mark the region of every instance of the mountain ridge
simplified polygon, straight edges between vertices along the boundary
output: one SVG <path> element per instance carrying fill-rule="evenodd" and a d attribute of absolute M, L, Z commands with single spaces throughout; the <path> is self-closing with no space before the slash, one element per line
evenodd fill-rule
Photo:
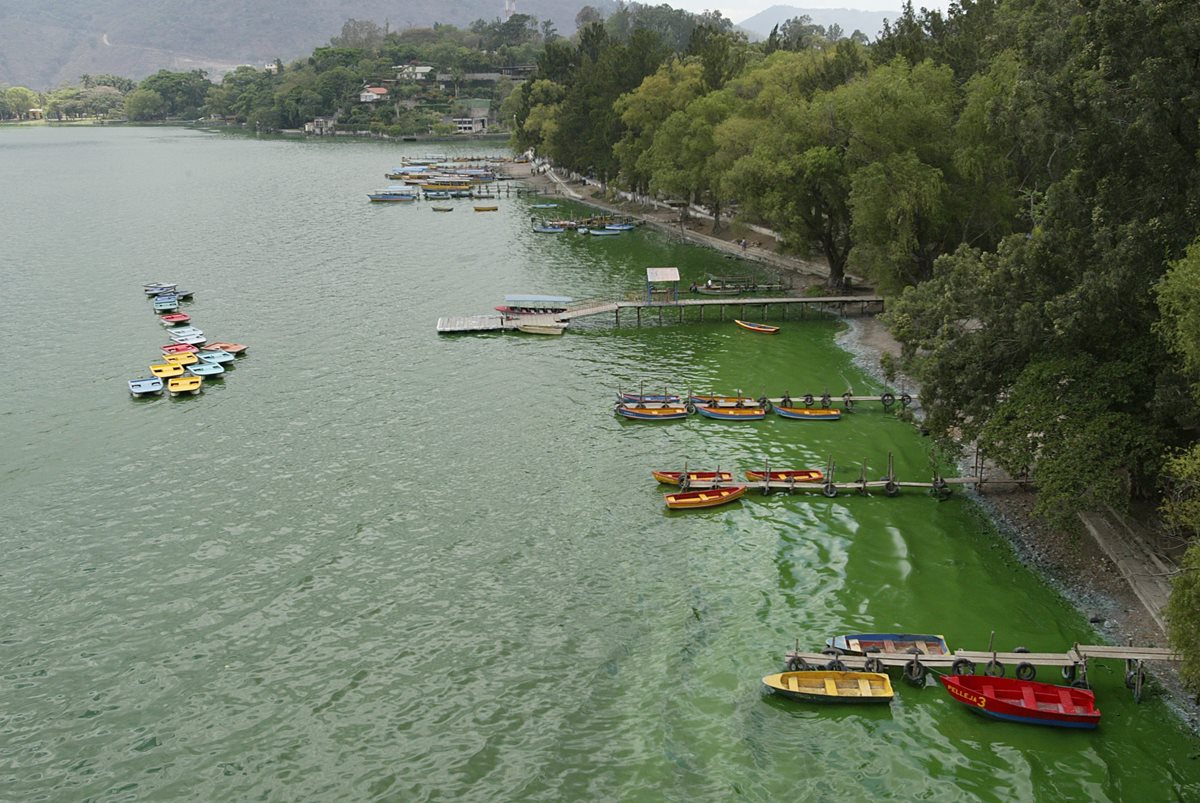
<path fill-rule="evenodd" d="M 858 29 L 872 40 L 876 39 L 881 31 L 884 20 L 894 21 L 901 16 L 900 4 L 899 0 L 895 11 L 868 11 L 851 8 L 804 8 L 786 5 L 775 5 L 760 12 L 737 24 L 738 27 L 764 38 L 769 35 L 773 27 L 795 17 L 808 16 L 814 24 L 828 27 L 833 24 L 839 25 L 847 35 Z"/>

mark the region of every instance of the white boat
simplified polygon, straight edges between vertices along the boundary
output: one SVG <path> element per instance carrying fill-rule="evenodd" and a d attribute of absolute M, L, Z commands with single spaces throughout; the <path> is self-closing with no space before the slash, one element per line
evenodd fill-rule
<path fill-rule="evenodd" d="M 556 335 L 561 336 L 565 331 L 568 325 L 566 322 L 554 322 L 554 323 L 532 324 L 522 324 L 517 327 L 518 331 L 531 334 L 548 335 Z"/>

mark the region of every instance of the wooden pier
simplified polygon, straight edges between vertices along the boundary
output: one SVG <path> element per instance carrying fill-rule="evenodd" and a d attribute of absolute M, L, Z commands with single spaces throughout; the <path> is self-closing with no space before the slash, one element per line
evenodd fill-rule
<path fill-rule="evenodd" d="M 809 669 L 842 669 L 856 671 L 882 672 L 892 668 L 902 668 L 905 680 L 915 685 L 924 685 L 929 670 L 947 670 L 952 674 L 975 674 L 978 670 L 991 677 L 1004 677 L 1011 671 L 1021 680 L 1035 680 L 1039 668 L 1058 668 L 1063 680 L 1080 687 L 1089 686 L 1087 678 L 1089 662 L 1097 660 L 1119 660 L 1125 662 L 1125 685 L 1133 691 L 1135 700 L 1140 702 L 1145 680 L 1145 662 L 1181 662 L 1183 656 L 1167 648 L 1075 644 L 1064 653 L 1034 653 L 1019 649 L 1008 652 L 959 650 L 943 655 L 931 655 L 915 647 L 906 652 L 877 652 L 861 655 L 851 655 L 832 648 L 817 652 L 802 652 L 797 649 L 786 653 L 785 660 L 789 671 Z"/>
<path fill-rule="evenodd" d="M 551 314 L 510 316 L 497 313 L 488 315 L 444 317 L 437 319 L 437 333 L 442 334 L 490 332 L 501 331 L 518 331 L 521 326 L 538 325 L 549 326 L 559 322 L 556 316 Z"/>
<path fill-rule="evenodd" d="M 518 329 L 517 322 L 540 323 L 544 321 L 525 320 L 530 318 L 549 319 L 555 322 L 569 322 L 577 319 L 613 313 L 615 325 L 619 325 L 622 310 L 634 310 L 636 314 L 636 326 L 642 326 L 643 310 L 652 315 L 656 312 L 660 325 L 671 318 L 683 324 L 688 309 L 697 309 L 697 321 L 705 321 L 705 309 L 716 307 L 720 320 L 726 320 L 726 308 L 739 308 L 737 317 L 745 317 L 748 310 L 762 313 L 761 317 L 768 318 L 770 307 L 778 307 L 782 318 L 787 320 L 787 309 L 798 307 L 802 318 L 810 309 L 825 311 L 832 310 L 843 316 L 856 307 L 860 315 L 879 313 L 884 310 L 884 298 L 880 296 L 836 296 L 798 297 L 684 299 L 676 301 L 635 301 L 631 300 L 587 303 L 553 315 L 525 316 L 497 321 L 495 315 L 442 317 L 438 319 L 437 332 L 446 334 L 450 333 L 513 330 Z"/>

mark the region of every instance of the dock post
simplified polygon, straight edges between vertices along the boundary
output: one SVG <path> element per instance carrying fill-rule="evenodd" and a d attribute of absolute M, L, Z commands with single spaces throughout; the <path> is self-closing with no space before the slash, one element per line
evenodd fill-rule
<path fill-rule="evenodd" d="M 637 326 L 640 327 L 641 325 L 641 306 L 636 307 L 637 315 Z"/>

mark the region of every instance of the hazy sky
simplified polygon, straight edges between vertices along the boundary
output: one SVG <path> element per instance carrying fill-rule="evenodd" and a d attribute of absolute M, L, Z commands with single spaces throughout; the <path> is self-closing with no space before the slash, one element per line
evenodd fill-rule
<path fill-rule="evenodd" d="M 787 5 L 802 8 L 849 8 L 874 11 L 899 11 L 904 0 L 786 0 L 782 2 L 772 2 L 772 0 L 666 0 L 667 5 L 697 12 L 717 8 L 735 24 L 775 5 Z M 918 9 L 922 7 L 944 11 L 951 0 L 913 0 L 914 7 Z M 640 0 L 652 5 L 657 4 L 652 0 Z"/>

